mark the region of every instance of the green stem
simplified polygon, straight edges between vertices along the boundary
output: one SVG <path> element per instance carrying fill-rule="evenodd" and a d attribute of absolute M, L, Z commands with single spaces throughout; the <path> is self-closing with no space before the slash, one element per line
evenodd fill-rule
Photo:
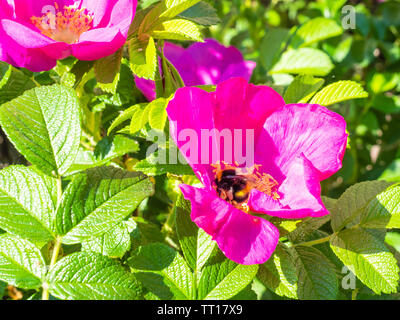
<path fill-rule="evenodd" d="M 327 242 L 330 240 L 331 236 L 327 236 L 327 237 L 311 241 L 307 242 L 300 243 L 293 245 L 296 246 L 312 246 L 317 245 L 322 243 Z"/>
<path fill-rule="evenodd" d="M 54 245 L 52 256 L 49 268 L 51 269 L 56 263 L 58 258 L 61 247 L 61 238 L 57 238 Z"/>
<path fill-rule="evenodd" d="M 49 267 L 49 270 L 53 269 L 52 268 L 56 263 L 60 252 L 61 246 L 61 237 L 57 237 L 55 240 L 51 259 Z M 62 179 L 59 175 L 59 177 L 57 177 L 57 208 L 56 206 L 57 210 L 61 202 L 62 192 Z M 49 288 L 48 283 L 44 282 L 42 286 L 43 289 L 42 294 L 42 300 L 49 300 Z"/>
<path fill-rule="evenodd" d="M 43 287 L 42 296 L 42 300 L 49 300 L 49 290 L 48 285 L 49 284 L 45 283 L 41 286 Z"/>
<path fill-rule="evenodd" d="M 57 261 L 61 247 L 61 238 L 57 238 L 54 245 L 53 251 L 49 268 L 49 270 L 54 266 Z M 42 300 L 49 300 L 49 288 L 48 283 L 44 283 L 42 287 L 43 287 L 42 296 Z"/>
<path fill-rule="evenodd" d="M 56 208 L 57 210 L 59 206 L 61 201 L 62 193 L 62 179 L 63 178 L 59 177 L 57 179 L 57 208 Z"/>
<path fill-rule="evenodd" d="M 357 300 L 358 290 L 359 289 L 356 289 L 352 291 L 352 298 L 350 299 L 354 300 Z"/>

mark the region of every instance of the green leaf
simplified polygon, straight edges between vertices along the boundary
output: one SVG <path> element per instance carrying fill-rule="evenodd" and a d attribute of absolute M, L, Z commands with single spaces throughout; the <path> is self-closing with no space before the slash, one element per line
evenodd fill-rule
<path fill-rule="evenodd" d="M 203 41 L 199 27 L 195 23 L 188 20 L 182 19 L 172 19 L 174 20 L 169 20 L 161 23 L 157 28 L 152 31 L 152 36 L 156 39 L 179 40 L 184 41 L 188 40 L 189 41 L 197 41 L 201 42 Z"/>
<path fill-rule="evenodd" d="M 164 77 L 162 80 L 161 77 L 156 82 L 156 96 L 172 97 L 178 89 L 185 87 L 185 85 L 179 73 L 172 63 L 166 58 L 164 54 L 164 49 L 162 52 L 161 60 L 162 70 Z M 168 101 L 171 99 L 170 97 Z"/>
<path fill-rule="evenodd" d="M 129 153 L 134 153 L 139 151 L 139 143 L 134 139 L 131 136 L 119 134 L 112 137 L 106 137 L 97 144 L 94 151 L 94 155 L 98 163 L 103 163 L 122 156 Z"/>
<path fill-rule="evenodd" d="M 146 104 L 148 105 L 138 107 L 132 116 L 130 125 L 129 129 L 131 134 L 134 134 L 144 128 L 146 124 L 147 124 L 149 120 L 150 104 Z"/>
<path fill-rule="evenodd" d="M 95 61 L 86 61 L 78 60 L 73 66 L 70 71 L 70 74 L 74 76 L 73 77 L 69 76 L 69 81 L 74 82 L 72 87 L 77 87 L 87 76 L 93 69 L 92 69 L 95 63 Z"/>
<path fill-rule="evenodd" d="M 207 2 L 202 1 L 189 8 L 180 14 L 179 13 L 179 17 L 196 23 L 205 26 L 210 26 L 218 24 L 220 20 L 216 12 L 216 9 Z"/>
<path fill-rule="evenodd" d="M 353 81 L 338 81 L 327 86 L 317 93 L 310 102 L 312 104 L 317 104 L 327 106 L 341 102 L 353 99 L 357 99 L 364 98 L 368 97 L 368 93 L 363 89 L 361 85 Z"/>
<path fill-rule="evenodd" d="M 133 275 L 128 272 L 116 261 L 96 253 L 83 252 L 79 252 L 70 255 L 58 261 L 54 267 L 49 271 L 48 280 L 50 293 L 57 298 L 65 300 L 136 300 L 141 298 L 142 289 L 140 285 Z"/>
<path fill-rule="evenodd" d="M 184 199 L 182 195 L 179 195 L 175 205 L 175 219 L 178 238 L 185 258 L 189 265 L 195 272 L 199 273 L 215 249 L 216 242 L 212 240 L 212 237 L 207 234 L 201 229 L 198 228 L 194 222 L 190 219 L 191 207 L 190 202 Z"/>
<path fill-rule="evenodd" d="M 253 280 L 257 273 L 258 269 L 258 265 L 240 265 L 226 258 L 220 250 L 216 249 L 213 256 L 208 260 L 203 269 L 198 286 L 198 299 L 213 300 L 225 300 L 234 296 L 244 289 Z"/>
<path fill-rule="evenodd" d="M 0 123 L 7 135 L 21 154 L 25 156 L 28 161 L 35 165 L 46 174 L 61 175 L 65 173 L 73 162 L 76 156 L 78 151 L 81 133 L 80 122 L 80 109 L 78 99 L 74 90 L 60 85 L 36 88 L 26 92 L 21 96 L 5 104 L 0 107 Z"/>
<path fill-rule="evenodd" d="M 331 221 L 332 229 L 336 232 L 342 229 L 353 220 L 357 218 L 368 204 L 372 200 L 380 193 L 388 188 L 391 184 L 384 181 L 365 181 L 352 186 L 346 190 L 338 200 L 331 214 Z"/>
<path fill-rule="evenodd" d="M 400 3 L 393 1 L 389 2 L 387 2 L 383 4 L 383 21 L 384 19 L 386 25 L 391 26 L 396 26 L 400 25 Z"/>
<path fill-rule="evenodd" d="M 155 80 L 155 78 L 157 67 L 157 54 L 154 40 L 151 36 L 147 42 L 140 41 L 136 38 L 134 38 L 128 42 L 129 46 L 130 64 L 131 69 L 134 74 L 141 78 L 151 80 Z"/>
<path fill-rule="evenodd" d="M 267 32 L 261 43 L 260 52 L 260 56 L 259 60 L 261 65 L 269 71 L 273 65 L 277 62 L 281 55 L 284 46 L 289 38 L 290 33 L 288 29 L 274 28 L 270 28 Z"/>
<path fill-rule="evenodd" d="M 195 87 L 203 90 L 207 92 L 215 92 L 216 90 L 216 85 L 200 85 L 196 86 L 193 87 Z"/>
<path fill-rule="evenodd" d="M 36 289 L 40 287 L 45 276 L 46 272 L 46 265 L 39 249 L 37 248 L 31 243 L 16 236 L 4 234 L 0 236 L 0 279 L 10 284 L 23 289 Z"/>
<path fill-rule="evenodd" d="M 400 233 L 394 232 L 387 232 L 385 240 L 385 242 L 391 246 L 395 249 L 400 253 Z"/>
<path fill-rule="evenodd" d="M 379 178 L 379 180 L 387 181 L 390 182 L 395 182 L 400 181 L 400 159 L 396 159 L 388 166 L 386 168 Z"/>
<path fill-rule="evenodd" d="M 264 264 L 260 265 L 257 276 L 260 281 L 269 289 L 276 294 L 283 297 L 287 297 L 293 299 L 298 299 L 297 292 L 298 283 L 297 272 L 294 259 L 285 245 L 279 244 L 271 258 Z"/>
<path fill-rule="evenodd" d="M 373 97 L 371 104 L 373 108 L 387 114 L 395 114 L 400 113 L 400 98 L 396 95 L 391 96 L 391 95 L 378 94 Z"/>
<path fill-rule="evenodd" d="M 93 151 L 86 150 L 82 148 L 81 147 L 74 162 L 70 167 L 65 176 L 69 176 L 93 167 L 100 166 L 105 164 L 109 161 L 107 160 L 98 160 L 95 156 Z"/>
<path fill-rule="evenodd" d="M 280 60 L 275 65 L 270 72 L 272 74 L 280 73 L 299 74 L 311 75 L 320 76 L 325 76 L 330 73 L 334 66 L 331 61 L 328 55 L 322 51 L 317 49 L 309 48 L 299 48 L 301 49 L 290 50 L 286 52 L 282 55 Z"/>
<path fill-rule="evenodd" d="M 84 242 L 82 244 L 82 250 L 89 252 L 96 252 L 109 257 L 116 258 L 122 258 L 128 250 L 130 250 L 131 245 L 131 241 L 130 234 L 137 226 L 134 220 L 130 219 L 129 220 L 120 222 L 117 226 L 100 236 Z"/>
<path fill-rule="evenodd" d="M 141 217 L 134 216 L 130 219 L 133 219 L 137 225 L 137 228 L 132 232 L 131 236 L 132 252 L 137 249 L 141 246 L 146 245 L 150 243 L 160 242 L 164 242 L 165 238 L 165 234 L 162 233 L 158 225 L 147 220 Z"/>
<path fill-rule="evenodd" d="M 290 241 L 295 243 L 305 241 L 306 237 L 314 231 L 318 229 L 326 223 L 331 220 L 331 215 L 325 215 L 327 216 L 319 217 L 311 217 L 303 219 L 303 221 L 299 224 L 298 224 L 296 229 L 291 232 L 287 235 Z"/>
<path fill-rule="evenodd" d="M 72 244 L 87 240 L 100 236 L 114 227 L 135 210 L 138 205 L 147 197 L 151 196 L 154 191 L 154 186 L 146 176 L 140 173 L 126 171 L 112 167 L 100 167 L 90 169 L 82 173 L 77 174 L 69 184 L 63 195 L 61 203 L 56 216 L 56 225 L 58 234 L 63 235 L 62 242 L 66 244 Z"/>
<path fill-rule="evenodd" d="M 360 228 L 354 228 L 341 231 L 339 234 L 334 234 L 331 238 L 330 244 L 333 251 L 346 266 L 367 286 L 377 294 L 388 293 L 388 294 L 397 292 L 397 288 L 399 279 L 399 269 L 394 257 L 384 245 L 384 239 L 380 239 L 373 230 L 369 230 Z"/>
<path fill-rule="evenodd" d="M 284 96 L 284 99 L 287 104 L 298 103 L 307 103 L 315 93 L 318 89 L 319 90 L 324 83 L 324 80 L 319 78 L 315 78 L 311 76 L 305 75 L 301 75 L 296 77 L 289 87 L 287 89 Z"/>
<path fill-rule="evenodd" d="M 129 266 L 134 269 L 135 275 L 142 283 L 146 288 L 161 299 L 182 299 L 186 300 L 192 298 L 193 290 L 193 274 L 183 258 L 173 249 L 161 243 L 155 243 L 140 247 L 134 255 L 128 259 Z"/>
<path fill-rule="evenodd" d="M 189 165 L 180 163 L 174 164 L 170 164 L 168 160 L 169 153 L 169 149 L 159 149 L 159 150 L 147 157 L 146 159 L 142 160 L 135 165 L 135 170 L 140 171 L 150 176 L 156 176 L 163 175 L 167 173 L 178 175 L 193 175 L 193 169 Z M 160 152 L 165 153 L 165 156 L 159 157 Z M 165 159 L 165 161 L 161 161 L 160 159 Z"/>
<path fill-rule="evenodd" d="M 0 282 L 0 299 L 2 299 L 5 293 L 5 291 L 7 284 L 5 282 L 1 281 Z"/>
<path fill-rule="evenodd" d="M 368 87 L 375 93 L 383 93 L 391 90 L 395 88 L 398 84 L 400 80 L 400 78 L 399 74 L 395 73 L 374 73 L 371 79 L 368 83 Z"/>
<path fill-rule="evenodd" d="M 337 199 L 330 198 L 325 196 L 322 196 L 321 198 L 323 202 L 323 203 L 327 209 L 331 214 L 334 210 L 337 202 Z"/>
<path fill-rule="evenodd" d="M 53 239 L 55 210 L 56 202 L 56 183 L 55 179 L 39 174 L 31 168 L 20 166 L 10 166 L 0 171 L 0 227 L 10 233 L 15 234 L 28 239 L 34 242 L 47 242 Z"/>
<path fill-rule="evenodd" d="M 26 91 L 35 87 L 35 83 L 27 76 L 21 71 L 4 62 L 0 61 L 0 105 L 6 102 L 18 97 Z"/>
<path fill-rule="evenodd" d="M 169 100 L 164 98 L 160 98 L 150 102 L 150 103 L 148 107 L 149 109 L 149 122 L 150 126 L 154 129 L 157 129 L 163 131 L 167 120 L 167 115 L 166 108 L 168 104 Z"/>
<path fill-rule="evenodd" d="M 338 293 L 338 280 L 335 271 L 334 265 L 316 248 L 303 246 L 297 246 L 292 252 L 295 258 L 295 263 L 297 271 L 298 281 L 299 285 L 297 294 L 299 299 L 304 300 L 336 300 Z"/>
<path fill-rule="evenodd" d="M 338 25 L 334 20 L 322 17 L 318 17 L 311 20 L 306 23 L 299 28 L 295 36 L 295 40 L 294 47 L 304 47 L 323 40 L 341 35 L 343 32 L 343 28 Z"/>
<path fill-rule="evenodd" d="M 173 18 L 181 13 L 186 10 L 200 2 L 202 0 L 163 0 L 162 3 L 163 8 L 162 13 L 159 17 L 166 18 Z"/>
<path fill-rule="evenodd" d="M 400 186 L 396 185 L 381 193 L 376 196 L 369 204 L 366 209 L 362 212 L 360 226 L 367 228 L 400 228 Z"/>
<path fill-rule="evenodd" d="M 143 103 L 141 104 L 137 104 L 133 106 L 132 106 L 125 110 L 115 119 L 111 125 L 108 130 L 108 135 L 119 126 L 125 122 L 125 121 L 130 120 L 133 118 L 137 119 L 136 115 L 138 111 L 144 109 L 144 108 L 147 104 L 148 103 Z"/>
<path fill-rule="evenodd" d="M 121 62 L 123 50 L 121 49 L 111 55 L 95 61 L 94 70 L 97 81 L 101 84 L 112 84 L 115 80 L 119 72 L 121 66 Z"/>

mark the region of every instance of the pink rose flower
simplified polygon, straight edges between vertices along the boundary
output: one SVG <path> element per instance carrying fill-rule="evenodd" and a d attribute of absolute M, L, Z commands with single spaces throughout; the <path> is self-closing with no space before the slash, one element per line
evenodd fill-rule
<path fill-rule="evenodd" d="M 321 181 L 331 176 L 341 168 L 347 142 L 346 123 L 343 117 L 319 105 L 301 104 L 286 105 L 282 97 L 272 89 L 266 86 L 257 86 L 250 84 L 243 78 L 233 78 L 218 85 L 215 92 L 209 93 L 197 88 L 186 87 L 178 90 L 168 106 L 167 111 L 170 122 L 171 136 L 205 187 L 199 188 L 188 185 L 180 185 L 185 199 L 190 200 L 192 205 L 191 218 L 199 227 L 212 236 L 220 248 L 228 258 L 240 264 L 260 264 L 268 260 L 275 249 L 279 239 L 278 229 L 262 215 L 291 219 L 323 216 L 329 214 L 321 199 Z M 194 142 L 196 149 L 184 152 L 187 147 L 187 129 L 194 131 L 198 137 L 203 138 L 204 130 L 217 129 L 220 134 L 226 128 L 232 133 L 235 129 L 252 130 L 254 138 L 253 166 L 246 166 L 236 163 L 238 159 L 226 160 L 226 156 L 236 145 L 229 139 L 220 139 L 215 131 L 209 131 L 212 143 L 204 150 L 203 140 Z M 195 159 L 197 154 L 202 160 L 212 148 L 220 152 L 219 162 L 210 163 Z"/>
<path fill-rule="evenodd" d="M 245 61 L 240 51 L 234 47 L 226 47 L 222 45 L 214 39 L 206 39 L 204 43 L 196 43 L 185 49 L 177 45 L 166 42 L 164 48 L 164 53 L 166 57 L 176 68 L 186 86 L 210 85 L 214 85 L 233 77 L 242 77 L 250 81 L 251 76 L 256 65 L 254 61 Z M 135 81 L 138 88 L 150 102 L 156 98 L 154 81 L 144 79 L 136 77 Z"/>
<path fill-rule="evenodd" d="M 34 0 L 0 0 L 0 60 L 18 67 L 23 67 L 35 72 L 50 70 L 56 65 L 56 61 L 72 55 L 81 60 L 96 60 L 112 54 L 122 47 L 126 40 L 128 31 L 134 17 L 138 0 Z"/>

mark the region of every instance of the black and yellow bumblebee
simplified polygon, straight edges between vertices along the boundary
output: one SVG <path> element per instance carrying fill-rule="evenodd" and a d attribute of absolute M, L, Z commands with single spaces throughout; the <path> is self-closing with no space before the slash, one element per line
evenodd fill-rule
<path fill-rule="evenodd" d="M 234 204 L 239 204 L 245 203 L 248 199 L 250 194 L 251 188 L 251 179 L 245 176 L 238 173 L 235 169 L 230 168 L 219 172 L 216 176 L 214 181 L 216 190 L 220 198 Z"/>

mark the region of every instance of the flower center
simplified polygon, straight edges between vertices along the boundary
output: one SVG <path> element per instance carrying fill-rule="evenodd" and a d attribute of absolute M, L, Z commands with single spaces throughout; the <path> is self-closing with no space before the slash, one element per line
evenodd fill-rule
<path fill-rule="evenodd" d="M 87 9 L 77 9 L 72 6 L 64 6 L 63 10 L 60 10 L 58 5 L 56 2 L 54 12 L 50 11 L 40 17 L 31 17 L 32 22 L 41 32 L 43 34 L 59 42 L 64 42 L 70 44 L 77 43 L 81 34 L 91 29 L 92 25 L 93 17 L 84 13 Z"/>
<path fill-rule="evenodd" d="M 278 183 L 271 175 L 259 172 L 260 165 L 254 165 L 253 167 L 244 169 L 224 163 L 220 164 L 212 165 L 214 168 L 215 178 L 213 187 L 217 192 L 219 197 L 242 211 L 249 212 L 249 208 L 247 205 L 252 188 L 258 190 L 270 196 L 275 200 L 279 198 L 277 191 Z"/>

